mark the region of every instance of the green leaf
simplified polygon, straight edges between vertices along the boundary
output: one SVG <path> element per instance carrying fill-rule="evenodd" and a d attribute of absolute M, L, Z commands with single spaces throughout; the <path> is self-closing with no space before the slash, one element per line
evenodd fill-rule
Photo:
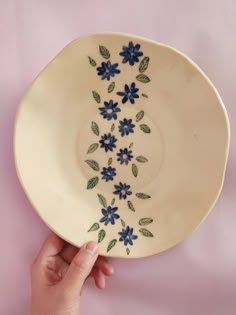
<path fill-rule="evenodd" d="M 139 220 L 139 225 L 142 226 L 148 225 L 152 223 L 153 221 L 153 219 L 151 218 L 143 218 Z"/>
<path fill-rule="evenodd" d="M 135 209 L 133 203 L 131 201 L 127 201 L 128 207 L 128 208 L 134 212 L 135 212 Z"/>
<path fill-rule="evenodd" d="M 154 237 L 154 235 L 148 230 L 144 228 L 142 228 L 138 231 L 144 236 L 147 237 Z"/>
<path fill-rule="evenodd" d="M 136 164 L 133 163 L 132 166 L 132 172 L 135 178 L 136 177 L 138 176 L 138 169 L 136 165 Z"/>
<path fill-rule="evenodd" d="M 115 86 L 115 82 L 114 81 L 111 83 L 110 84 L 108 87 L 108 93 L 110 93 L 114 90 Z"/>
<path fill-rule="evenodd" d="M 98 223 L 94 223 L 90 228 L 88 231 L 89 232 L 98 230 L 100 227 Z"/>
<path fill-rule="evenodd" d="M 92 122 L 91 124 L 91 128 L 94 134 L 98 136 L 99 134 L 99 128 L 96 122 Z"/>
<path fill-rule="evenodd" d="M 99 178 L 98 177 L 94 177 L 90 179 L 87 184 L 87 189 L 93 189 L 97 184 L 99 180 Z"/>
<path fill-rule="evenodd" d="M 151 81 L 149 77 L 143 74 L 140 74 L 136 76 L 136 79 L 141 82 L 143 83 L 147 83 Z"/>
<path fill-rule="evenodd" d="M 148 160 L 146 157 L 142 156 L 138 156 L 137 155 L 136 160 L 141 163 L 145 163 L 149 161 Z"/>
<path fill-rule="evenodd" d="M 105 238 L 106 234 L 105 229 L 104 231 L 103 229 L 99 231 L 98 238 L 98 243 L 101 243 L 104 238 Z"/>
<path fill-rule="evenodd" d="M 149 57 L 144 57 L 140 63 L 139 68 L 139 72 L 141 73 L 145 72 L 148 67 L 149 63 L 149 59 L 150 61 Z"/>
<path fill-rule="evenodd" d="M 108 49 L 104 46 L 100 45 L 99 48 L 100 53 L 103 58 L 105 59 L 109 59 L 110 57 L 110 53 Z"/>
<path fill-rule="evenodd" d="M 112 163 L 112 158 L 111 156 L 108 160 L 108 165 L 109 167 Z"/>
<path fill-rule="evenodd" d="M 113 123 L 111 127 L 111 132 L 113 132 L 115 128 L 115 124 Z"/>
<path fill-rule="evenodd" d="M 99 94 L 95 91 L 92 91 L 93 98 L 94 98 L 97 103 L 100 103 L 101 102 L 101 98 Z"/>
<path fill-rule="evenodd" d="M 133 142 L 131 142 L 129 146 L 129 148 L 132 148 L 133 144 Z"/>
<path fill-rule="evenodd" d="M 143 110 L 139 111 L 136 115 L 136 122 L 139 122 L 144 116 L 144 111 Z"/>
<path fill-rule="evenodd" d="M 100 194 L 97 194 L 101 205 L 105 208 L 107 207 L 107 202 L 104 196 Z"/>
<path fill-rule="evenodd" d="M 92 58 L 89 56 L 88 55 L 89 62 L 91 66 L 95 67 L 96 65 L 96 61 Z"/>
<path fill-rule="evenodd" d="M 144 193 L 136 193 L 136 196 L 141 199 L 148 199 L 152 197 Z"/>
<path fill-rule="evenodd" d="M 90 146 L 88 149 L 87 153 L 93 153 L 99 146 L 99 144 L 98 143 L 94 143 L 91 145 Z"/>
<path fill-rule="evenodd" d="M 128 256 L 130 253 L 130 249 L 128 248 L 126 248 L 126 252 Z"/>
<path fill-rule="evenodd" d="M 141 124 L 140 127 L 141 130 L 145 133 L 151 133 L 151 131 L 150 127 L 145 124 Z"/>
<path fill-rule="evenodd" d="M 126 227 L 124 226 L 126 225 L 123 219 L 119 219 L 121 220 L 122 227 Z"/>
<path fill-rule="evenodd" d="M 85 161 L 93 170 L 98 171 L 100 170 L 99 164 L 95 161 L 93 160 L 87 160 Z"/>
<path fill-rule="evenodd" d="M 146 98 L 148 98 L 148 95 L 143 93 L 141 95 Z"/>
<path fill-rule="evenodd" d="M 113 198 L 111 202 L 111 205 L 114 205 L 115 201 L 115 198 Z"/>
<path fill-rule="evenodd" d="M 116 245 L 117 241 L 118 240 L 115 239 L 111 240 L 107 248 L 107 252 L 108 252 Z"/>

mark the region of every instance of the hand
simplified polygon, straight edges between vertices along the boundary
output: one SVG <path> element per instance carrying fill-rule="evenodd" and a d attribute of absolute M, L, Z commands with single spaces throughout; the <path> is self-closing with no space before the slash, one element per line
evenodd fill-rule
<path fill-rule="evenodd" d="M 105 275 L 108 276 L 112 275 L 114 271 L 112 267 L 104 257 L 98 257 L 98 244 L 95 242 L 90 242 L 84 245 L 79 249 L 65 242 L 55 234 L 51 234 L 44 244 L 38 256 L 35 260 L 32 266 L 31 278 L 32 282 L 32 292 L 31 315 L 79 315 L 80 296 L 83 284 L 88 276 L 93 276 L 97 287 L 102 289 L 105 288 Z"/>

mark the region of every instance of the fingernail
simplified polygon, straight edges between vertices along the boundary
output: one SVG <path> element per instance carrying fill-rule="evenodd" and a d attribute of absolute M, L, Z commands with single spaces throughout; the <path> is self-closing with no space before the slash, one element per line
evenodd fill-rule
<path fill-rule="evenodd" d="M 92 241 L 90 243 L 89 241 L 86 245 L 86 250 L 88 251 L 93 255 L 97 254 L 98 250 L 98 244 L 96 242 Z"/>

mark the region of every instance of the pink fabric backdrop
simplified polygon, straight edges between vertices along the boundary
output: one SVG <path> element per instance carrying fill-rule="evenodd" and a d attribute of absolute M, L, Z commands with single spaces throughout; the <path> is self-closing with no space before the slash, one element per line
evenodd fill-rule
<path fill-rule="evenodd" d="M 26 198 L 16 177 L 13 158 L 13 127 L 16 109 L 26 88 L 42 68 L 69 42 L 80 35 L 100 31 L 117 31 L 133 33 L 144 36 L 172 45 L 187 54 L 202 67 L 217 87 L 225 103 L 230 118 L 232 135 L 230 154 L 224 188 L 217 204 L 207 219 L 187 241 L 169 251 L 153 257 L 140 260 L 113 260 L 117 272 L 108 283 L 105 291 L 97 291 L 89 281 L 84 292 L 82 302 L 82 314 L 123 315 L 131 314 L 166 315 L 236 315 L 236 161 L 236 90 L 235 86 L 236 78 L 236 2 L 232 0 L 147 0 L 143 1 L 131 0 L 108 1 L 56 0 L 0 0 L 0 214 L 0 247 L 1 251 L 0 268 L 0 315 L 24 315 L 29 313 L 30 291 L 29 265 L 48 233 L 48 229 L 33 210 Z"/>

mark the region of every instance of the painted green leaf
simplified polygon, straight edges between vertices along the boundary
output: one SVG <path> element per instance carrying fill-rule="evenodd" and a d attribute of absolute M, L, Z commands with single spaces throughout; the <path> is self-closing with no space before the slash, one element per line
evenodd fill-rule
<path fill-rule="evenodd" d="M 142 156 L 138 156 L 137 155 L 136 160 L 141 163 L 145 163 L 149 161 L 148 160 L 146 157 Z"/>
<path fill-rule="evenodd" d="M 114 239 L 113 240 L 112 239 L 108 245 L 107 249 L 107 253 L 108 252 L 116 245 L 117 241 L 118 240 Z"/>
<path fill-rule="evenodd" d="M 108 49 L 104 46 L 100 45 L 99 48 L 100 53 L 103 58 L 105 59 L 109 59 L 110 57 L 110 53 Z"/>
<path fill-rule="evenodd" d="M 87 160 L 85 161 L 93 170 L 98 171 L 100 170 L 99 164 L 95 161 L 93 160 Z"/>
<path fill-rule="evenodd" d="M 99 134 L 99 128 L 96 122 L 92 122 L 91 124 L 91 128 L 94 134 L 98 136 Z"/>
<path fill-rule="evenodd" d="M 111 205 L 114 205 L 115 201 L 115 198 L 113 198 L 111 202 Z"/>
<path fill-rule="evenodd" d="M 132 166 L 132 172 L 135 178 L 136 177 L 138 176 L 138 169 L 136 165 L 136 164 L 133 163 Z"/>
<path fill-rule="evenodd" d="M 99 94 L 95 91 L 92 91 L 93 98 L 94 98 L 97 103 L 100 103 L 101 102 L 101 98 Z"/>
<path fill-rule="evenodd" d="M 107 203 L 106 199 L 103 195 L 99 194 L 97 194 L 101 205 L 105 208 L 107 207 Z"/>
<path fill-rule="evenodd" d="M 106 234 L 105 229 L 104 231 L 103 229 L 99 231 L 98 238 L 98 243 L 101 243 L 104 238 L 105 238 Z"/>
<path fill-rule="evenodd" d="M 92 58 L 89 56 L 88 55 L 89 62 L 91 66 L 95 67 L 96 65 L 96 61 Z"/>
<path fill-rule="evenodd" d="M 127 200 L 128 208 L 134 212 L 135 212 L 135 209 L 133 203 L 129 200 L 128 202 Z"/>
<path fill-rule="evenodd" d="M 108 87 L 108 93 L 110 93 L 114 90 L 115 86 L 115 82 L 114 81 L 111 83 L 110 84 Z"/>
<path fill-rule="evenodd" d="M 98 143 L 94 143 L 91 145 L 90 146 L 88 149 L 87 153 L 93 153 L 99 146 L 99 144 Z"/>
<path fill-rule="evenodd" d="M 151 218 L 143 218 L 139 220 L 139 225 L 142 226 L 148 225 L 152 223 L 153 221 L 153 219 Z"/>
<path fill-rule="evenodd" d="M 154 236 L 150 231 L 145 228 L 141 228 L 139 231 L 143 236 L 148 237 L 154 237 Z"/>
<path fill-rule="evenodd" d="M 98 177 L 94 177 L 90 179 L 87 184 L 87 189 L 93 189 L 97 184 L 99 180 L 99 178 Z"/>
<path fill-rule="evenodd" d="M 151 81 L 149 77 L 143 74 L 140 74 L 136 76 L 136 79 L 141 82 L 143 83 L 147 83 Z"/>
<path fill-rule="evenodd" d="M 108 165 L 109 167 L 112 163 L 112 158 L 111 156 L 108 160 Z"/>
<path fill-rule="evenodd" d="M 144 193 L 136 193 L 136 196 L 141 199 L 148 199 L 152 197 Z"/>
<path fill-rule="evenodd" d="M 141 95 L 146 98 L 148 98 L 148 95 L 144 93 L 141 94 Z"/>
<path fill-rule="evenodd" d="M 113 132 L 115 128 L 115 124 L 113 123 L 111 127 L 111 132 Z"/>
<path fill-rule="evenodd" d="M 130 253 L 130 249 L 128 248 L 126 248 L 126 252 L 128 256 Z"/>
<path fill-rule="evenodd" d="M 141 124 L 140 127 L 141 130 L 145 133 L 151 133 L 151 131 L 150 127 L 145 124 Z"/>
<path fill-rule="evenodd" d="M 94 223 L 90 228 L 88 231 L 89 232 L 98 230 L 100 227 L 98 223 Z"/>
<path fill-rule="evenodd" d="M 139 68 L 139 72 L 141 73 L 145 72 L 148 67 L 149 63 L 149 59 L 150 61 L 149 57 L 144 57 L 140 63 Z"/>
<path fill-rule="evenodd" d="M 123 219 L 119 219 L 121 220 L 122 227 L 125 227 L 125 223 Z"/>
<path fill-rule="evenodd" d="M 144 116 L 144 111 L 143 110 L 139 111 L 136 115 L 136 122 L 139 122 Z"/>
<path fill-rule="evenodd" d="M 129 146 L 129 148 L 132 148 L 133 144 L 133 142 L 131 142 Z"/>

